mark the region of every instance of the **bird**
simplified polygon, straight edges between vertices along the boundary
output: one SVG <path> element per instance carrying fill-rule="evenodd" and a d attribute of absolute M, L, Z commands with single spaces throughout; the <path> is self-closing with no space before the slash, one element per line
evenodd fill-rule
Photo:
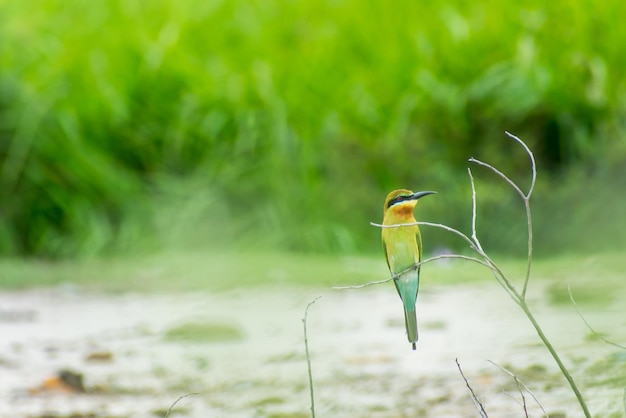
<path fill-rule="evenodd" d="M 422 242 L 419 227 L 415 225 L 396 227 L 387 227 L 393 225 L 415 223 L 414 210 L 418 200 L 424 196 L 437 193 L 433 191 L 414 192 L 404 189 L 391 191 L 387 196 L 384 203 L 382 238 L 382 244 L 388 267 L 393 277 L 396 289 L 403 303 L 406 330 L 408 340 L 412 345 L 412 349 L 416 351 L 416 343 L 418 339 L 416 312 L 415 308 L 419 285 L 420 266 L 416 264 L 422 260 Z"/>

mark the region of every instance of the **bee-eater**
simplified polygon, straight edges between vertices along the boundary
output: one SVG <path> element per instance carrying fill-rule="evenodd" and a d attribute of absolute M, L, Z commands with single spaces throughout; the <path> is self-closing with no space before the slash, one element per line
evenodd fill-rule
<path fill-rule="evenodd" d="M 403 303 L 406 329 L 408 340 L 411 344 L 414 351 L 418 337 L 415 307 L 419 284 L 419 266 L 413 269 L 411 267 L 420 262 L 422 257 L 422 244 L 420 232 L 417 225 L 388 228 L 382 228 L 382 243 L 388 266 L 391 273 L 395 277 L 394 284 Z M 413 212 L 419 198 L 436 192 L 430 191 L 414 192 L 405 189 L 395 190 L 388 194 L 385 200 L 383 225 L 387 226 L 391 225 L 416 223 Z"/>

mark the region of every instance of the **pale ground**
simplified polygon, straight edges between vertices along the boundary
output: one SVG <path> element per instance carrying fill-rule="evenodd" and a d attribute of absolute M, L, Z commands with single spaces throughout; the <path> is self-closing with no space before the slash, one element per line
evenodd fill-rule
<path fill-rule="evenodd" d="M 419 344 L 415 352 L 405 340 L 400 301 L 391 283 L 358 290 L 295 288 L 258 288 L 210 293 L 155 295 L 130 294 L 110 295 L 91 293 L 69 286 L 47 289 L 0 293 L 0 417 L 161 417 L 179 396 L 193 392 L 198 394 L 180 400 L 170 417 L 309 417 L 310 398 L 301 319 L 307 304 L 317 296 L 323 296 L 309 310 L 308 325 L 317 417 L 480 417 L 454 360 L 458 358 L 464 373 L 491 417 L 524 417 L 522 399 L 511 378 L 487 359 L 518 372 L 547 412 L 559 417 L 581 417 L 579 406 L 528 322 L 496 283 L 489 283 L 421 289 L 418 301 Z M 581 385 L 593 414 L 600 417 L 624 416 L 623 388 L 599 383 L 624 369 L 625 352 L 601 342 L 584 340 L 589 333 L 572 306 L 550 307 L 535 285 L 531 297 L 539 319 Z M 231 325 L 240 329 L 245 337 L 234 341 L 210 342 L 165 342 L 163 332 L 184 322 L 207 322 Z M 64 367 L 83 373 L 88 394 L 72 394 L 50 391 L 33 394 L 29 391 Z M 626 308 L 618 301 L 586 313 L 587 320 L 603 331 L 624 330 Z M 112 353 L 112 362 L 86 362 L 86 355 L 99 351 Z M 525 398 L 530 416 L 542 416 L 536 403 L 527 392 Z"/>

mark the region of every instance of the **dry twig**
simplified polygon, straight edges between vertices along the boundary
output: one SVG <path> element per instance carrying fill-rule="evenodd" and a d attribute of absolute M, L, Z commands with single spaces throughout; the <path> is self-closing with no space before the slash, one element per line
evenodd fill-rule
<path fill-rule="evenodd" d="M 462 370 L 459 362 L 457 357 L 455 360 L 459 371 L 466 384 L 467 388 L 468 388 L 473 402 L 479 412 L 481 417 L 488 418 L 488 416 L 485 410 L 483 405 L 473 390 L 473 389 L 469 383 Z"/>
<path fill-rule="evenodd" d="M 172 405 L 171 405 L 166 414 L 164 418 L 168 418 L 175 405 L 180 401 L 185 398 L 190 396 L 197 395 L 199 394 L 197 393 L 191 393 L 180 396 Z"/>
<path fill-rule="evenodd" d="M 385 283 L 395 280 L 397 280 L 400 276 L 406 272 L 416 269 L 417 267 L 427 263 L 441 259 L 462 259 L 470 261 L 476 262 L 487 267 L 489 267 L 486 263 L 481 260 L 474 257 L 452 254 L 445 254 L 426 259 L 418 263 L 416 263 L 408 268 L 392 276 L 387 279 L 365 283 L 360 285 L 342 286 L 336 286 L 332 288 L 337 290 L 354 289 L 360 289 L 362 288 Z"/>
<path fill-rule="evenodd" d="M 547 416 L 547 413 L 532 391 L 528 387 L 528 386 L 521 381 L 515 374 L 502 366 L 490 360 L 486 360 L 490 363 L 501 369 L 503 371 L 511 376 L 514 380 L 522 397 L 523 408 L 527 418 L 528 414 L 527 408 L 526 401 L 523 391 L 526 391 L 533 399 L 538 406 L 542 411 L 544 416 Z"/>
<path fill-rule="evenodd" d="M 626 350 L 626 346 L 621 345 L 605 338 L 602 334 L 598 332 L 590 325 L 581 312 L 578 305 L 575 300 L 573 295 L 569 283 L 568 286 L 568 291 L 571 303 L 573 304 L 579 316 L 583 322 L 594 336 L 598 338 L 607 344 Z"/>
<path fill-rule="evenodd" d="M 308 372 L 310 393 L 311 405 L 310 409 L 312 418 L 315 418 L 315 410 L 314 393 L 312 371 L 309 350 L 308 344 L 307 329 L 307 321 L 308 311 L 311 305 L 312 305 L 322 296 L 317 296 L 314 300 L 307 304 L 303 318 L 302 318 L 304 334 L 305 352 L 306 356 Z"/>

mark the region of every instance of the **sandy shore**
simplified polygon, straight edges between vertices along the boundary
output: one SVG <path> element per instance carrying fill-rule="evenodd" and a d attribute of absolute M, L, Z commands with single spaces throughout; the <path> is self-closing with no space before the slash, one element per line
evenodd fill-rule
<path fill-rule="evenodd" d="M 261 288 L 212 293 L 157 295 L 102 295 L 70 287 L 0 293 L 0 417 L 124 417 L 143 418 L 163 416 L 179 395 L 197 393 L 180 400 L 170 417 L 308 417 L 310 404 L 302 324 L 305 306 L 317 296 L 323 296 L 309 309 L 308 330 L 318 417 L 480 417 L 456 363 L 455 358 L 490 416 L 524 416 L 524 407 L 530 416 L 542 416 L 542 408 L 553 416 L 582 417 L 576 400 L 527 320 L 496 283 L 421 289 L 418 301 L 419 342 L 416 352 L 405 339 L 400 301 L 391 284 L 356 290 Z M 593 413 L 601 417 L 624 413 L 620 375 L 626 367 L 626 352 L 600 342 L 585 340 L 589 333 L 572 306 L 550 306 L 540 289 L 529 295 L 538 317 L 583 390 Z M 626 308 L 617 303 L 585 311 L 587 320 L 604 330 L 620 329 L 623 337 Z M 188 323 L 204 324 L 233 331 L 222 336 L 179 338 L 171 330 Z M 61 370 L 71 370 L 83 376 L 85 393 L 45 384 Z M 512 378 L 488 360 L 514 371 L 534 394 L 541 406 L 526 391 L 523 398 Z"/>

